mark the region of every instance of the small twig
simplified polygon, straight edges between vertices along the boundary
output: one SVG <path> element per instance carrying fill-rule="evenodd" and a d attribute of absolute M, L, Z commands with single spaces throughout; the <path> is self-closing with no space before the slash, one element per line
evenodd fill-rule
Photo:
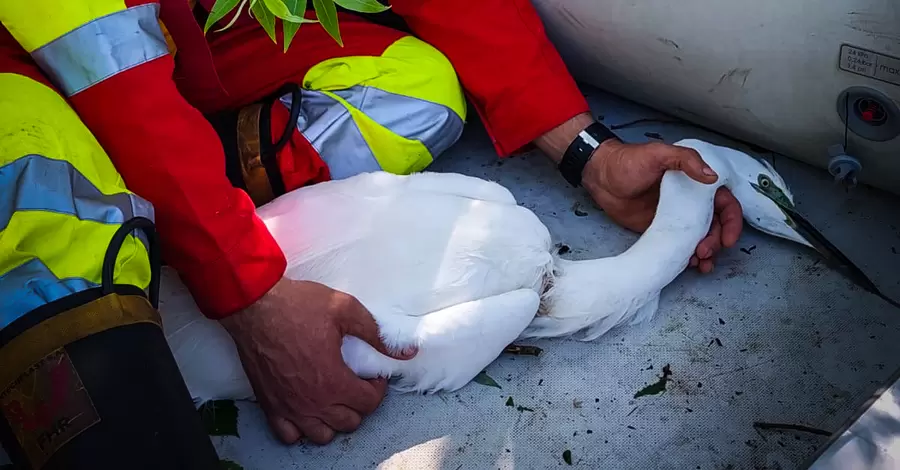
<path fill-rule="evenodd" d="M 611 125 L 609 130 L 616 130 L 634 126 L 639 124 L 650 123 L 675 124 L 682 124 L 682 121 L 670 120 L 665 119 L 647 118 L 643 118 L 616 125 Z"/>
<path fill-rule="evenodd" d="M 831 432 L 817 428 L 798 424 L 780 423 L 758 422 L 753 422 L 753 427 L 765 430 L 791 430 L 801 432 L 805 432 L 825 436 L 832 436 Z"/>
<path fill-rule="evenodd" d="M 519 345 L 515 344 L 511 344 L 504 348 L 503 353 L 507 354 L 518 355 L 523 355 L 539 357 L 543 350 L 541 348 L 534 346 Z"/>

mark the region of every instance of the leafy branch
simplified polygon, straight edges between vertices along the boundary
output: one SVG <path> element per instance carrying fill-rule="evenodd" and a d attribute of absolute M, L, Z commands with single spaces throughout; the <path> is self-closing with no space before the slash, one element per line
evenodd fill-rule
<path fill-rule="evenodd" d="M 316 15 L 316 20 L 305 18 L 308 0 L 217 0 L 210 12 L 204 27 L 204 33 L 208 32 L 211 27 L 233 11 L 237 10 L 230 22 L 216 31 L 224 31 L 231 27 L 243 13 L 244 9 L 248 7 L 248 14 L 258 21 L 273 42 L 277 43 L 275 31 L 276 19 L 281 20 L 284 39 L 283 47 L 286 52 L 301 25 L 305 23 L 319 23 L 338 44 L 343 47 L 337 16 L 337 6 L 360 13 L 379 13 L 391 8 L 373 0 L 312 0 Z"/>

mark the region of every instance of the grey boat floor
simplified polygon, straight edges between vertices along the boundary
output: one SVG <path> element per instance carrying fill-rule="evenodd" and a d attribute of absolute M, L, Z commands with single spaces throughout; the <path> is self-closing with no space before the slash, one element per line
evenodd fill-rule
<path fill-rule="evenodd" d="M 806 466 L 828 439 L 815 434 L 756 430 L 755 421 L 802 424 L 835 432 L 900 368 L 900 311 L 850 284 L 840 275 L 824 266 L 810 250 L 747 228 L 736 248 L 723 253 L 713 274 L 684 273 L 663 292 L 659 312 L 649 324 L 621 328 L 591 343 L 563 340 L 528 342 L 544 349 L 541 357 L 503 356 L 486 369 L 503 389 L 472 383 L 457 392 L 430 396 L 389 394 L 382 406 L 356 433 L 339 437 L 329 446 L 281 446 L 270 437 L 257 406 L 241 403 L 240 438 L 215 438 L 221 455 L 249 469 L 520 469 L 567 468 L 563 452 L 570 451 L 572 467 L 602 469 L 788 469 Z M 614 224 L 579 191 L 568 187 L 545 157 L 537 153 L 499 162 L 481 125 L 473 120 L 459 142 L 430 169 L 435 171 L 456 172 L 497 181 L 510 189 L 521 203 L 535 212 L 575 260 L 622 253 L 637 237 Z M 800 210 L 893 298 L 900 298 L 900 198 L 861 186 L 847 193 L 825 172 L 777 155 L 765 154 L 790 184 Z M 647 133 L 671 143 L 689 136 L 740 148 L 740 144 L 694 126 L 647 122 L 617 132 L 629 142 L 648 141 Z M 609 126 L 649 118 L 671 118 L 596 90 L 584 89 L 593 109 Z M 636 392 L 657 381 L 668 364 L 672 377 L 664 393 L 634 398 Z"/>
<path fill-rule="evenodd" d="M 620 328 L 591 343 L 563 340 L 528 342 L 544 349 L 541 357 L 503 356 L 486 369 L 502 389 L 472 383 L 455 393 L 426 396 L 389 394 L 381 408 L 354 434 L 339 436 L 330 446 L 282 446 L 271 437 L 256 404 L 240 402 L 239 437 L 214 437 L 220 456 L 249 469 L 522 469 L 569 468 L 564 455 L 571 455 L 571 467 L 601 469 L 790 469 L 808 466 L 829 438 L 805 432 L 754 429 L 756 421 L 801 424 L 834 432 L 841 429 L 900 366 L 900 311 L 855 287 L 823 264 L 811 250 L 746 229 L 737 247 L 723 253 L 713 274 L 684 273 L 663 292 L 658 315 L 648 324 Z M 499 162 L 481 125 L 473 119 L 460 142 L 438 160 L 430 170 L 461 173 L 492 179 L 508 187 L 523 205 L 537 213 L 559 244 L 569 248 L 568 256 L 577 259 L 617 255 L 633 243 L 637 236 L 616 226 L 579 191 L 568 187 L 545 157 L 535 154 Z M 833 184 L 828 173 L 776 155 L 764 154 L 791 185 L 801 211 L 891 296 L 900 299 L 900 198 L 861 186 L 848 193 Z M 689 136 L 741 148 L 740 144 L 691 125 L 647 122 L 617 131 L 630 142 L 661 138 L 670 143 Z M 670 118 L 596 90 L 585 89 L 592 107 L 609 126 L 647 118 Z M 636 392 L 657 381 L 667 365 L 672 377 L 663 393 L 635 398 Z"/>

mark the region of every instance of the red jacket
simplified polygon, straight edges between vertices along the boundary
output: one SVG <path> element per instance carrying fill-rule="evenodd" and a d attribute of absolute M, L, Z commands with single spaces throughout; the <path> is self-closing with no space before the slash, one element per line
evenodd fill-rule
<path fill-rule="evenodd" d="M 74 96 L 69 101 L 106 150 L 131 190 L 154 203 L 166 262 L 177 270 L 205 314 L 217 319 L 248 306 L 264 295 L 285 272 L 285 257 L 259 218 L 248 195 L 232 187 L 225 175 L 223 150 L 216 133 L 201 114 L 259 98 L 281 86 L 279 74 L 266 75 L 263 68 L 248 68 L 243 75 L 255 81 L 244 86 L 257 92 L 237 100 L 222 88 L 222 54 L 240 57 L 254 56 L 252 42 L 230 40 L 253 29 L 257 35 L 266 35 L 255 21 L 246 17 L 225 34 L 204 36 L 186 0 L 160 0 L 162 20 L 178 47 L 176 56 L 164 56 L 118 74 Z M 573 116 L 588 110 L 587 104 L 543 30 L 542 23 L 528 0 L 391 0 L 393 11 L 402 16 L 415 34 L 444 53 L 453 64 L 472 104 L 480 115 L 499 155 L 508 156 Z M 296 183 L 321 179 L 323 165 L 319 160 L 292 167 Z M 12 40 L 4 30 L 0 36 L 0 47 Z M 125 0 L 131 6 L 156 0 Z M 283 122 L 273 122 L 273 133 L 281 131 Z M 346 16 L 341 16 L 342 28 L 352 26 Z M 215 0 L 199 0 L 207 9 Z M 321 41 L 332 41 L 321 31 Z M 322 26 L 303 25 L 308 29 Z"/>

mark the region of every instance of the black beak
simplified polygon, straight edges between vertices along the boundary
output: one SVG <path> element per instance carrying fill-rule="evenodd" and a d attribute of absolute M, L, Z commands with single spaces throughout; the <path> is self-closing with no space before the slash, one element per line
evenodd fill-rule
<path fill-rule="evenodd" d="M 796 210 L 794 205 L 778 188 L 772 188 L 771 184 L 764 187 L 754 183 L 750 183 L 755 190 L 776 204 L 786 217 L 785 222 L 816 250 L 825 260 L 828 265 L 842 273 L 846 277 L 864 290 L 881 298 L 894 307 L 900 308 L 900 304 L 882 293 L 870 278 L 820 232 L 804 217 Z"/>
<path fill-rule="evenodd" d="M 814 247 L 817 252 L 824 258 L 827 264 L 836 269 L 853 282 L 863 289 L 881 298 L 895 307 L 900 308 L 900 304 L 882 293 L 870 278 L 820 232 L 805 218 L 794 209 L 778 204 L 780 208 L 784 213 L 790 226 Z"/>

